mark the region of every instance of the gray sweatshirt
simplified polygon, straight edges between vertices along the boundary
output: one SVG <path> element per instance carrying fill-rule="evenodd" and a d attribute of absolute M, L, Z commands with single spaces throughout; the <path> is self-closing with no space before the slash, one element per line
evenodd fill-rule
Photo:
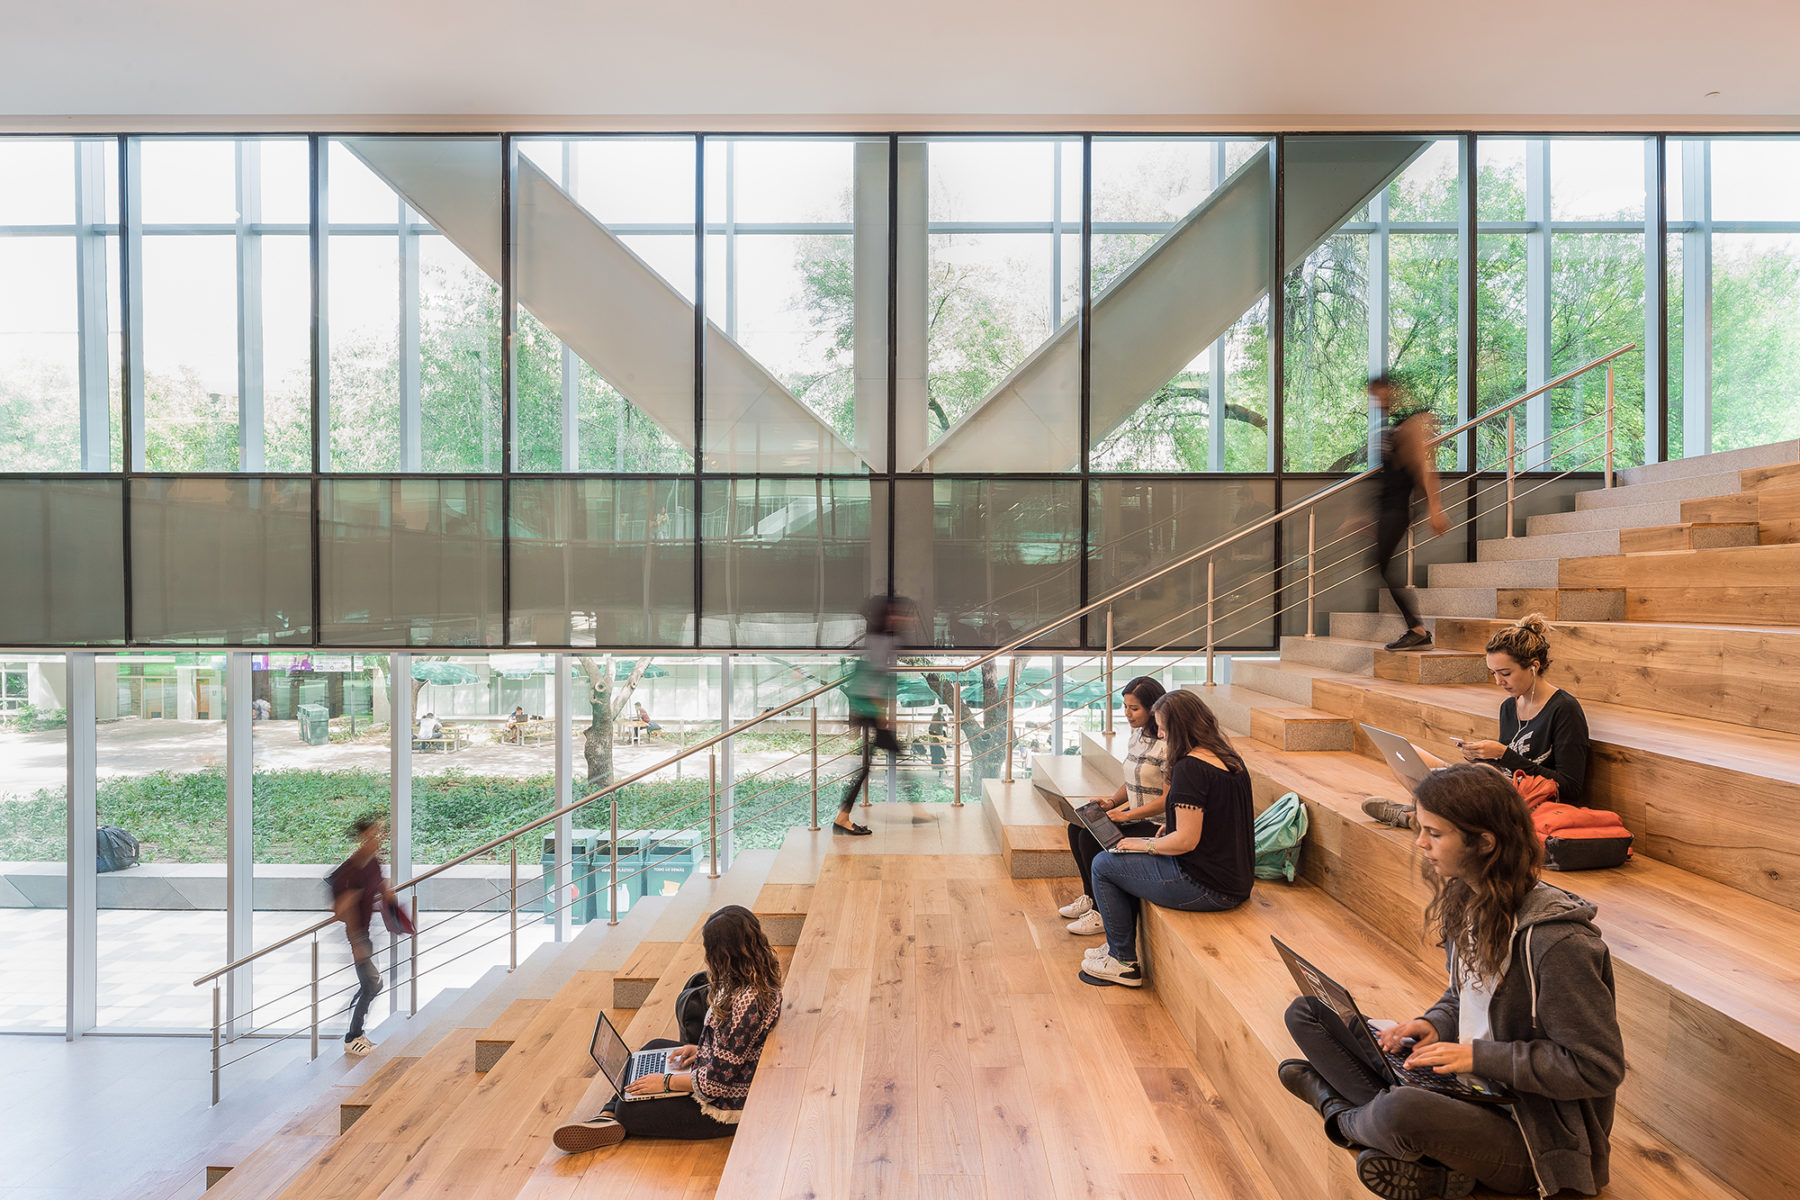
<path fill-rule="evenodd" d="M 1611 1134 L 1616 1094 L 1627 1068 L 1615 1010 L 1615 987 L 1609 952 L 1593 922 L 1596 907 L 1579 897 L 1541 881 L 1526 897 L 1517 916 L 1508 969 L 1492 997 L 1489 1013 L 1492 1038 L 1473 1042 L 1474 1073 L 1507 1086 L 1518 1095 L 1512 1109 L 1528 1149 L 1541 1194 L 1548 1196 L 1568 1187 L 1591 1196 L 1607 1185 Z M 1458 1041 L 1459 982 L 1456 955 L 1447 948 L 1450 983 L 1442 998 L 1423 1016 L 1445 1041 Z"/>

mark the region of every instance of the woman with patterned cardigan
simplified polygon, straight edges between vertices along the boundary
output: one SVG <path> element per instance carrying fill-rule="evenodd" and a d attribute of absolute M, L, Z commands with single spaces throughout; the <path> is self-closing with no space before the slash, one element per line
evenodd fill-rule
<path fill-rule="evenodd" d="M 776 957 L 754 914 L 739 905 L 722 907 L 709 918 L 702 931 L 708 981 L 708 1006 L 697 1044 L 677 1046 L 671 1039 L 651 1040 L 644 1049 L 675 1047 L 669 1057 L 670 1073 L 649 1075 L 632 1082 L 626 1090 L 632 1095 L 658 1097 L 654 1102 L 623 1104 L 616 1095 L 593 1120 L 562 1125 L 553 1136 L 556 1147 L 573 1154 L 614 1145 L 630 1136 L 694 1140 L 730 1137 L 740 1116 L 766 1039 L 781 1011 L 780 974 Z"/>

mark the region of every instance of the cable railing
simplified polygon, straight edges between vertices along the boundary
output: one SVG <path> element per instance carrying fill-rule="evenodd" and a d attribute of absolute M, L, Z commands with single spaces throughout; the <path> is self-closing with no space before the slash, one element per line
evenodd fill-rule
<path fill-rule="evenodd" d="M 608 892 L 607 923 L 618 924 L 621 889 L 692 854 L 704 838 L 708 877 L 721 874 L 720 844 L 736 832 L 807 801 L 808 829 L 818 831 L 821 772 L 861 755 L 861 739 L 840 724 L 822 734 L 818 700 L 844 686 L 840 677 L 810 689 L 391 886 L 421 919 L 412 933 L 397 935 L 389 945 L 389 985 L 397 986 L 403 946 L 409 1014 L 419 1011 L 419 980 L 505 940 L 509 971 L 519 963 L 520 840 L 600 802 L 606 805 L 605 853 L 586 856 L 587 873 L 576 876 L 569 838 L 556 836 L 554 863 L 535 881 L 545 921 L 571 911 L 603 879 Z M 1320 545 L 1316 520 L 1323 504 L 1376 474 L 1379 466 L 1351 476 L 1194 550 L 1006 644 L 959 663 L 903 664 L 898 671 L 923 675 L 947 714 L 952 806 L 961 807 L 966 778 L 1014 778 L 1019 702 L 1024 684 L 1037 706 L 1065 712 L 1076 693 L 1100 684 L 1104 734 L 1113 733 L 1116 671 L 1173 655 L 1204 655 L 1206 685 L 1216 681 L 1215 660 L 1219 646 L 1304 605 L 1306 637 L 1314 637 L 1317 596 L 1362 575 L 1367 526 L 1348 527 Z M 1607 488 L 1614 484 L 1616 359 L 1637 347 L 1628 344 L 1432 438 L 1426 450 L 1505 417 L 1504 460 L 1470 471 L 1470 480 L 1504 469 L 1504 476 L 1461 497 L 1470 514 L 1452 528 L 1480 519 L 1479 499 L 1504 487 L 1505 536 L 1513 537 L 1517 504 L 1570 474 L 1599 465 Z M 222 1070 L 293 1037 L 306 1036 L 316 1059 L 323 1013 L 360 984 L 338 983 L 354 963 L 321 972 L 321 935 L 338 924 L 335 916 L 321 919 L 198 978 L 194 986 L 213 985 L 212 1095 L 219 1100 Z M 1605 408 L 1526 446 L 1517 445 L 1516 407 L 1603 366 L 1606 371 Z M 628 789 L 704 752 L 709 762 L 705 794 L 621 835 L 621 801 Z M 720 782 L 718 746 L 807 705 L 807 745 L 756 770 Z M 1133 632 L 1134 648 L 1122 653 L 1116 635 L 1116 607 L 1150 585 L 1205 564 L 1205 598 Z M 422 886 L 452 868 L 504 851 L 507 874 L 503 889 L 427 922 L 418 902 Z M 223 989 L 239 972 L 303 941 L 308 947 L 308 982 L 226 1016 Z M 1255 536 L 1305 515 L 1305 553 L 1284 554 L 1272 569 L 1219 584 L 1219 559 Z M 1097 613 L 1104 616 L 1104 648 L 1070 656 L 1063 648 L 1027 649 L 1056 631 Z M 1519 456 L 1541 451 L 1552 468 L 1597 443 L 1594 453 L 1551 474 L 1518 471 Z M 1063 667 L 1024 679 L 1028 657 L 1063 656 Z M 974 705 L 963 698 L 970 673 L 986 688 L 991 666 L 993 692 Z M 1408 526 L 1405 567 L 1411 582 L 1417 521 Z M 227 1048 L 255 1036 L 267 1040 L 246 1052 L 228 1055 Z M 274 1016 L 267 1011 L 302 994 L 305 1001 Z M 438 960 L 421 966 L 422 943 L 429 943 Z M 631 845 L 635 865 L 623 867 L 623 845 Z M 304 1026 L 278 1030 L 304 1016 Z M 1522 473 L 1532 485 L 1519 492 Z"/>

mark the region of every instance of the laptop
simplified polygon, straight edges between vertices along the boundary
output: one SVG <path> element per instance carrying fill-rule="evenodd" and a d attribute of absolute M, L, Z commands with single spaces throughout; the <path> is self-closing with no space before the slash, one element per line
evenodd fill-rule
<path fill-rule="evenodd" d="M 1407 789 L 1409 794 L 1435 769 L 1427 765 L 1420 751 L 1402 736 L 1365 724 L 1360 725 L 1372 742 L 1382 753 L 1393 774 Z"/>
<path fill-rule="evenodd" d="M 590 1055 L 600 1070 L 613 1085 L 620 1099 L 626 1101 L 661 1099 L 668 1095 L 683 1095 L 687 1093 L 654 1093 L 647 1095 L 629 1095 L 625 1090 L 632 1082 L 643 1076 L 666 1073 L 670 1048 L 646 1049 L 633 1053 L 602 1010 L 599 1015 L 590 1044 Z"/>
<path fill-rule="evenodd" d="M 1126 836 L 1096 800 L 1077 806 L 1071 805 L 1068 799 L 1058 793 L 1041 787 L 1037 789 L 1050 799 L 1066 821 L 1085 827 L 1103 849 L 1117 853 L 1147 853 L 1139 850 L 1119 850 L 1118 845 Z"/>
<path fill-rule="evenodd" d="M 1371 1067 L 1376 1065 L 1391 1085 L 1416 1087 L 1466 1101 L 1481 1103 L 1510 1103 L 1514 1097 L 1503 1087 L 1470 1075 L 1441 1074 L 1431 1069 L 1410 1070 L 1405 1067 L 1406 1054 L 1383 1051 L 1375 1037 L 1377 1029 L 1359 1010 L 1348 990 L 1301 957 L 1278 939 L 1271 937 L 1272 941 L 1301 992 L 1320 1001 L 1337 1015 L 1363 1052 L 1361 1056 Z"/>

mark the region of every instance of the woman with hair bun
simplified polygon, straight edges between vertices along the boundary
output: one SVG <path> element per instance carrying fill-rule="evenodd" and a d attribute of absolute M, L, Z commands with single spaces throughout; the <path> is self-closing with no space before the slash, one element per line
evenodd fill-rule
<path fill-rule="evenodd" d="M 1470 762 L 1489 762 L 1506 772 L 1543 777 L 1555 783 L 1560 803 L 1582 805 L 1589 752 L 1589 731 L 1582 707 L 1572 695 L 1542 677 L 1550 665 L 1550 626 L 1541 613 L 1532 613 L 1495 634 L 1486 645 L 1487 670 L 1507 696 L 1499 708 L 1500 740 L 1473 740 L 1460 743 L 1464 759 Z"/>
<path fill-rule="evenodd" d="M 1584 712 L 1574 696 L 1542 677 L 1550 665 L 1550 625 L 1541 613 L 1531 613 L 1493 635 L 1486 645 L 1486 666 L 1493 680 L 1507 695 L 1499 711 L 1500 740 L 1461 740 L 1457 743 L 1466 762 L 1487 764 L 1510 776 L 1516 771 L 1555 783 L 1559 803 L 1583 805 L 1589 750 L 1589 732 Z M 1413 828 L 1412 805 L 1372 796 L 1363 802 L 1363 812 L 1376 820 L 1402 828 Z M 1439 761 L 1426 756 L 1431 766 Z"/>

